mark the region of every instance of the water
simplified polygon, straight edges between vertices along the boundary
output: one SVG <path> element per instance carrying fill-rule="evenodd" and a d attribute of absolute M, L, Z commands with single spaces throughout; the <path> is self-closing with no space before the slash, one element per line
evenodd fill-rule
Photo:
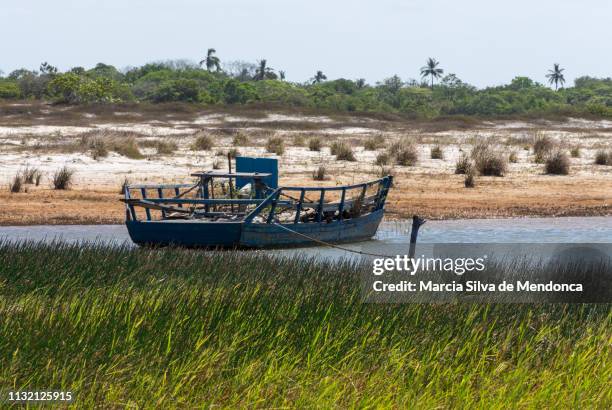
<path fill-rule="evenodd" d="M 563 217 L 559 218 L 526 218 L 429 221 L 421 229 L 419 235 L 419 243 L 612 243 L 612 217 Z M 69 242 L 88 241 L 95 241 L 107 244 L 116 244 L 131 243 L 126 228 L 122 225 L 51 225 L 47 226 L 0 227 L 0 240 L 20 241 L 48 241 L 57 240 Z M 408 249 L 411 221 L 391 221 L 382 223 L 374 240 L 352 244 L 342 244 L 343 248 L 370 253 L 385 253 L 385 249 L 401 247 L 405 244 Z M 350 252 L 332 248 L 316 246 L 305 248 L 265 251 L 272 253 L 290 256 L 295 255 L 315 256 L 334 259 L 353 256 Z"/>

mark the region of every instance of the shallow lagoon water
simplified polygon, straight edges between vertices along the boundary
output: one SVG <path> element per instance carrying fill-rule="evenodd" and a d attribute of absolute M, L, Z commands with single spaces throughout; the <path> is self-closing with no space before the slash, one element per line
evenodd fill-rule
<path fill-rule="evenodd" d="M 524 218 L 429 221 L 420 229 L 418 243 L 612 243 L 612 217 L 561 217 L 559 218 Z M 54 240 L 73 243 L 83 241 L 118 245 L 126 243 L 131 244 L 126 228 L 122 225 L 43 225 L 39 226 L 8 226 L 0 227 L 0 239 L 14 242 L 33 241 L 41 241 L 50 242 Z M 339 245 L 343 248 L 374 254 L 387 254 L 386 250 L 396 250 L 404 245 L 408 249 L 411 221 L 386 221 L 381 224 L 375 238 L 369 241 Z M 299 255 L 335 259 L 350 257 L 356 254 L 334 248 L 315 246 L 304 248 L 268 250 L 264 252 L 289 256 Z"/>

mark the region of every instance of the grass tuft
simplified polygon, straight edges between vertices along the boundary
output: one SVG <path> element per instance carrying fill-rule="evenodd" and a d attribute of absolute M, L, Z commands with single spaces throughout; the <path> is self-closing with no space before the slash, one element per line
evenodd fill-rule
<path fill-rule="evenodd" d="M 309 140 L 308 145 L 310 151 L 321 151 L 322 145 L 321 139 L 317 137 L 314 137 Z"/>
<path fill-rule="evenodd" d="M 558 150 L 549 155 L 545 163 L 545 170 L 546 174 L 557 175 L 568 175 L 570 168 L 570 160 L 565 152 Z"/>
<path fill-rule="evenodd" d="M 444 156 L 442 148 L 439 146 L 435 146 L 431 148 L 431 152 L 430 153 L 431 159 L 444 159 Z"/>
<path fill-rule="evenodd" d="M 320 181 L 322 181 L 326 179 L 326 169 L 324 166 L 320 166 L 312 173 L 313 180 Z"/>
<path fill-rule="evenodd" d="M 607 152 L 603 150 L 598 150 L 595 155 L 595 159 L 594 163 L 597 165 L 612 165 L 612 150 L 611 152 Z"/>
<path fill-rule="evenodd" d="M 199 134 L 192 145 L 192 149 L 198 151 L 207 151 L 211 150 L 213 146 L 213 142 L 210 136 L 209 136 L 205 134 Z"/>
<path fill-rule="evenodd" d="M 52 181 L 54 189 L 59 190 L 65 190 L 70 189 L 72 183 L 72 179 L 74 175 L 74 171 L 70 169 L 66 166 L 65 166 L 58 170 L 54 173 Z"/>
<path fill-rule="evenodd" d="M 284 153 L 284 142 L 282 138 L 280 137 L 271 137 L 267 140 L 266 145 L 266 150 L 271 153 L 273 153 L 280 156 Z"/>
<path fill-rule="evenodd" d="M 347 142 L 343 141 L 338 141 L 333 143 L 330 147 L 330 151 L 332 155 L 335 155 L 337 160 L 356 161 L 353 151 L 351 147 Z"/>

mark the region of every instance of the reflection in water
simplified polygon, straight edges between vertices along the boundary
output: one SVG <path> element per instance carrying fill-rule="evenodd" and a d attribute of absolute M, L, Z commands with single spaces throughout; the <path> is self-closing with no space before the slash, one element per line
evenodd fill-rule
<path fill-rule="evenodd" d="M 612 217 L 565 217 L 563 218 L 532 218 L 429 221 L 421 228 L 419 235 L 419 243 L 587 243 L 612 243 Z M 47 241 L 58 240 L 70 242 L 85 241 L 97 241 L 109 244 L 131 243 L 126 228 L 122 225 L 75 225 L 59 226 L 0 227 L 0 239 L 14 241 Z M 340 245 L 345 248 L 369 253 L 386 254 L 391 248 L 395 252 L 405 244 L 407 253 L 411 221 L 387 221 L 382 223 L 374 240 L 357 243 Z M 354 256 L 355 254 L 332 248 L 315 246 L 307 248 L 289 249 L 264 251 L 273 254 L 291 256 L 301 255 L 335 259 Z"/>

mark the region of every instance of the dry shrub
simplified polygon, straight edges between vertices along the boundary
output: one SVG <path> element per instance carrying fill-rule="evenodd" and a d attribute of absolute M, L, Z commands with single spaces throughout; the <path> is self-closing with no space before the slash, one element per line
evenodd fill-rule
<path fill-rule="evenodd" d="M 537 135 L 534 143 L 534 147 L 535 163 L 541 163 L 545 162 L 547 157 L 548 157 L 555 147 L 554 141 L 550 137 L 543 135 Z"/>
<path fill-rule="evenodd" d="M 570 168 L 570 160 L 565 152 L 557 150 L 549 155 L 545 163 L 545 170 L 546 174 L 561 175 L 568 175 Z"/>
<path fill-rule="evenodd" d="M 320 151 L 322 147 L 322 143 L 320 138 L 316 137 L 309 139 L 308 146 L 310 151 Z"/>
<path fill-rule="evenodd" d="M 65 190 L 69 189 L 72 184 L 72 179 L 74 175 L 74 171 L 65 166 L 64 167 L 56 171 L 53 176 L 53 181 L 52 179 L 54 189 L 59 190 Z"/>
<path fill-rule="evenodd" d="M 214 160 L 212 166 L 213 169 L 221 169 L 221 162 L 217 160 Z"/>
<path fill-rule="evenodd" d="M 381 166 L 378 173 L 378 177 L 382 178 L 388 176 L 394 176 L 394 172 L 392 168 L 384 166 Z"/>
<path fill-rule="evenodd" d="M 611 152 L 607 152 L 603 150 L 598 150 L 595 155 L 595 159 L 594 163 L 597 165 L 612 165 L 612 150 Z"/>
<path fill-rule="evenodd" d="M 430 152 L 431 159 L 444 159 L 444 156 L 442 148 L 439 146 L 435 146 L 431 148 L 431 154 Z"/>
<path fill-rule="evenodd" d="M 580 158 L 581 156 L 581 148 L 578 146 L 574 146 L 576 147 L 571 148 L 570 153 L 571 157 L 576 158 Z"/>
<path fill-rule="evenodd" d="M 123 156 L 133 159 L 139 159 L 143 158 L 143 156 L 139 149 L 134 137 L 129 137 L 127 138 L 116 138 L 112 140 L 111 145 L 111 149 L 117 153 Z"/>
<path fill-rule="evenodd" d="M 99 158 L 103 158 L 108 156 L 108 151 L 105 141 L 100 138 L 95 138 L 90 141 L 91 156 L 92 155 L 93 160 L 98 160 Z"/>
<path fill-rule="evenodd" d="M 326 179 L 326 168 L 323 166 L 319 166 L 317 170 L 312 173 L 313 180 L 322 181 Z"/>
<path fill-rule="evenodd" d="M 178 148 L 177 144 L 173 141 L 166 141 L 158 140 L 156 143 L 155 147 L 157 152 L 157 154 L 166 155 L 170 155 L 174 153 Z"/>
<path fill-rule="evenodd" d="M 514 151 L 512 151 L 509 156 L 509 162 L 513 163 L 517 163 L 518 161 L 518 157 L 516 152 Z"/>
<path fill-rule="evenodd" d="M 472 168 L 472 164 L 469 157 L 464 153 L 457 161 L 455 167 L 455 174 L 467 174 Z"/>
<path fill-rule="evenodd" d="M 380 152 L 377 156 L 375 162 L 376 165 L 380 166 L 389 165 L 391 161 L 391 159 L 390 155 L 386 152 Z"/>
<path fill-rule="evenodd" d="M 303 135 L 297 135 L 293 137 L 292 141 L 292 145 L 298 147 L 303 147 L 305 144 L 305 139 Z"/>
<path fill-rule="evenodd" d="M 280 137 L 270 137 L 267 141 L 266 146 L 266 150 L 271 153 L 275 153 L 277 155 L 282 155 L 284 152 L 284 143 L 282 138 Z"/>
<path fill-rule="evenodd" d="M 249 139 L 247 135 L 239 132 L 235 135 L 234 136 L 232 140 L 232 145 L 235 146 L 244 146 L 248 145 L 249 141 Z"/>
<path fill-rule="evenodd" d="M 479 143 L 472 149 L 471 157 L 474 161 L 475 167 L 481 175 L 488 176 L 504 176 L 507 170 L 507 163 L 500 153 L 494 151 L 489 142 L 486 141 Z"/>
<path fill-rule="evenodd" d="M 11 193 L 18 193 L 22 191 L 23 187 L 23 181 L 22 177 L 20 173 L 17 173 L 14 177 L 9 184 L 9 189 Z"/>
<path fill-rule="evenodd" d="M 356 161 L 353 151 L 350 145 L 343 141 L 339 141 L 333 143 L 330 147 L 331 154 L 336 156 L 336 160 Z"/>
<path fill-rule="evenodd" d="M 211 150 L 213 146 L 213 142 L 209 135 L 203 134 L 199 134 L 192 145 L 192 149 L 198 151 L 207 151 Z"/>
<path fill-rule="evenodd" d="M 371 137 L 364 142 L 364 149 L 370 151 L 374 151 L 383 147 L 385 142 L 384 137 L 380 134 L 379 133 L 378 135 Z"/>
<path fill-rule="evenodd" d="M 41 171 L 37 168 L 31 168 L 27 167 L 23 170 L 22 174 L 23 178 L 23 183 L 28 184 L 35 184 L 38 186 L 42 177 L 42 175 Z"/>
<path fill-rule="evenodd" d="M 388 154 L 394 159 L 396 164 L 402 166 L 414 166 L 418 161 L 418 154 L 416 146 L 412 143 L 404 142 L 400 141 L 394 143 L 390 146 L 388 150 Z"/>

